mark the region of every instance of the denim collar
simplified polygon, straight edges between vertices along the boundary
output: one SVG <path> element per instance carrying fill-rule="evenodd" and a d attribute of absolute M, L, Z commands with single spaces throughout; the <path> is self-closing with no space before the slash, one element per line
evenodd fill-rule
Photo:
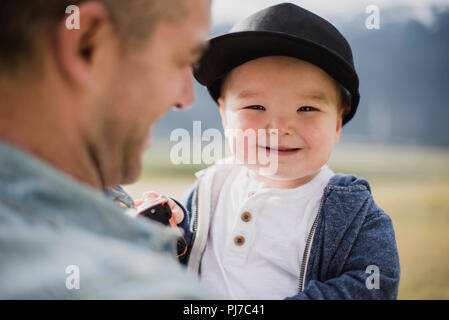
<path fill-rule="evenodd" d="M 171 242 L 176 236 L 172 233 L 162 229 L 157 224 L 139 219 L 133 219 L 127 216 L 124 209 L 116 205 L 100 191 L 78 181 L 59 170 L 49 165 L 32 155 L 4 143 L 0 143 L 0 203 L 14 209 L 17 214 L 33 223 L 45 221 L 57 228 L 79 228 L 99 235 L 116 237 L 149 247 L 171 246 Z"/>

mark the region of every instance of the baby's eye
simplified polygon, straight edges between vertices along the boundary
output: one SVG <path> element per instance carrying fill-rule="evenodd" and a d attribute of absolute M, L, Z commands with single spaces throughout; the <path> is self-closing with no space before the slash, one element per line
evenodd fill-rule
<path fill-rule="evenodd" d="M 298 111 L 305 112 L 315 111 L 319 110 L 315 108 L 310 106 L 303 106 L 299 108 Z"/>
<path fill-rule="evenodd" d="M 251 105 L 253 106 L 248 106 L 244 108 L 246 109 L 261 110 L 265 110 L 265 107 L 264 107 L 260 105 Z"/>

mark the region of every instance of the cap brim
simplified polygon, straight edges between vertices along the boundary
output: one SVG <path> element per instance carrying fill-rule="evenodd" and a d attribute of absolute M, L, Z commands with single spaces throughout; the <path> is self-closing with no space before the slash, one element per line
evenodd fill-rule
<path fill-rule="evenodd" d="M 282 33 L 258 31 L 246 31 L 230 33 L 211 39 L 210 44 L 194 73 L 195 79 L 200 83 L 208 87 L 209 92 L 215 101 L 219 98 L 222 78 L 230 71 L 240 65 L 251 60 L 266 56 L 289 56 L 307 61 L 319 67 L 325 71 L 333 78 L 345 87 L 351 94 L 351 110 L 345 117 L 343 123 L 348 122 L 354 115 L 360 99 L 358 88 L 359 81 L 357 75 L 351 66 L 337 54 L 328 49 L 317 44 Z"/>

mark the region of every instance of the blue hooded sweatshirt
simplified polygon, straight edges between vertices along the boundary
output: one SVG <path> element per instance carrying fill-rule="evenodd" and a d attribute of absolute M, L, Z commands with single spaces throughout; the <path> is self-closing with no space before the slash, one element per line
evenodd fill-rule
<path fill-rule="evenodd" d="M 330 180 L 324 191 L 319 210 L 309 235 L 304 252 L 300 273 L 298 277 L 298 293 L 286 299 L 397 299 L 400 274 L 400 264 L 393 226 L 390 217 L 375 204 L 367 181 L 351 175 L 336 174 Z M 198 179 L 187 193 L 184 203 L 186 210 L 186 216 L 181 226 L 184 230 L 188 248 L 187 253 L 180 258 L 181 262 L 195 272 L 200 273 L 201 258 L 207 243 L 210 215 L 213 211 L 224 180 L 227 174 L 226 170 L 206 170 L 197 174 Z"/>

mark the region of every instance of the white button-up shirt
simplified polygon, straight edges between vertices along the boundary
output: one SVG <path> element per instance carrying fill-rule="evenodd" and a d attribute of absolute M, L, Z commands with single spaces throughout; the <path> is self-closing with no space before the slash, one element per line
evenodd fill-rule
<path fill-rule="evenodd" d="M 292 189 L 263 188 L 263 183 L 248 178 L 248 168 L 236 165 L 225 181 L 220 193 L 215 212 L 212 213 L 209 236 L 201 264 L 201 279 L 204 286 L 224 299 L 280 299 L 297 294 L 298 288 L 300 268 L 307 238 L 319 209 L 319 204 L 325 187 L 334 173 L 325 165 L 316 177 L 305 185 Z"/>

